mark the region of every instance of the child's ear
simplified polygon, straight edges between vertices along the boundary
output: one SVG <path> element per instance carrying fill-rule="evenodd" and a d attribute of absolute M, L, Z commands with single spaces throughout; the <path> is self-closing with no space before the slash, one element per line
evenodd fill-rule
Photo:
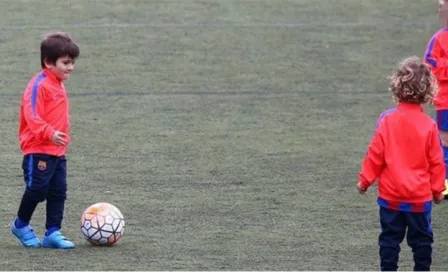
<path fill-rule="evenodd" d="M 47 58 L 45 59 L 44 60 L 44 64 L 46 68 L 51 68 L 53 66 L 53 62 L 52 64 Z"/>

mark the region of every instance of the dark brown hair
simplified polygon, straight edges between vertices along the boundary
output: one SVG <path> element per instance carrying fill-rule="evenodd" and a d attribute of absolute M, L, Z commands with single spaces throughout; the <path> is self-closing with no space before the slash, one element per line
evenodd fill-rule
<path fill-rule="evenodd" d="M 75 59 L 79 57 L 80 51 L 78 46 L 67 33 L 60 32 L 56 32 L 50 34 L 43 39 L 40 46 L 41 58 L 41 64 L 42 68 L 45 68 L 45 61 L 46 61 L 52 64 L 56 63 L 57 59 L 63 57 L 68 56 L 75 60 Z"/>
<path fill-rule="evenodd" d="M 437 82 L 431 71 L 427 65 L 421 62 L 421 60 L 417 57 L 409 57 L 404 60 L 396 69 L 393 74 L 389 78 L 390 80 L 389 89 L 392 93 L 395 100 L 399 102 L 417 104 L 432 103 L 434 96 L 438 89 Z"/>

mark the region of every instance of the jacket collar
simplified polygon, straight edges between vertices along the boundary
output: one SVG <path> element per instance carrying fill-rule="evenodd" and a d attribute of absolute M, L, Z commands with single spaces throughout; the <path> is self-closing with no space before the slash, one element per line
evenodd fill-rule
<path fill-rule="evenodd" d="M 424 110 L 421 104 L 415 104 L 399 102 L 397 106 L 398 109 L 409 110 L 417 110 L 423 112 Z"/>
<path fill-rule="evenodd" d="M 45 68 L 44 67 L 43 72 L 50 81 L 57 84 L 61 84 L 62 82 L 59 78 L 54 75 L 49 69 Z"/>

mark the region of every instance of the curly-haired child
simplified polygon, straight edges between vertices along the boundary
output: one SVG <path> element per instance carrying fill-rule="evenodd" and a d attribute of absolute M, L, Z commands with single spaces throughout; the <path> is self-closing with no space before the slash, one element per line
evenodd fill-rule
<path fill-rule="evenodd" d="M 378 200 L 381 229 L 379 237 L 379 245 L 380 265 L 382 271 L 397 271 L 400 246 L 407 232 L 407 242 L 414 253 L 415 271 L 425 271 L 430 269 L 432 258 L 433 231 L 431 225 L 432 200 L 437 204 L 442 203 L 445 186 L 445 168 L 442 149 L 440 142 L 437 125 L 432 118 L 425 113 L 422 104 L 431 103 L 437 90 L 437 83 L 429 68 L 416 57 L 411 57 L 404 60 L 390 77 L 390 89 L 397 106 L 382 113 L 379 118 L 375 132 L 368 147 L 367 153 L 362 164 L 357 187 L 360 193 L 364 194 L 371 185 L 378 179 Z"/>

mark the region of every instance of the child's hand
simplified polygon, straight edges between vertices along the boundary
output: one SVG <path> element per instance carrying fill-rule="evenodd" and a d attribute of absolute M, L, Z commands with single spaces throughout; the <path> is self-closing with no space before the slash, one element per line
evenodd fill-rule
<path fill-rule="evenodd" d="M 54 144 L 55 144 L 59 146 L 66 145 L 67 143 L 68 138 L 66 134 L 62 132 L 58 131 L 57 131 L 52 135 L 51 140 Z"/>
<path fill-rule="evenodd" d="M 435 204 L 439 204 L 443 202 L 444 198 L 444 196 L 445 195 L 441 194 L 438 196 L 434 196 L 433 199 L 435 203 Z"/>
<path fill-rule="evenodd" d="M 357 185 L 357 188 L 360 194 L 365 194 L 365 193 L 367 190 L 367 188 L 362 187 L 359 182 Z"/>

